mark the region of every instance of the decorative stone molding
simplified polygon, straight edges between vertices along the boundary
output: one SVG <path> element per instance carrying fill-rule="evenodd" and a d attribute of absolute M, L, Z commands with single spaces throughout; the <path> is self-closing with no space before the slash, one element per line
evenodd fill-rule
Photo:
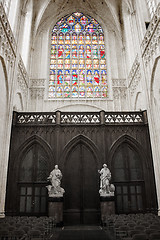
<path fill-rule="evenodd" d="M 8 38 L 1 22 L 0 20 L 0 52 L 2 56 L 3 56 L 7 63 L 8 62 L 12 68 L 13 65 L 14 60 L 15 62 L 15 55 L 11 46 L 8 40 Z"/>
<path fill-rule="evenodd" d="M 140 81 L 141 77 L 140 63 L 139 60 L 138 55 L 137 55 L 134 62 L 130 72 L 129 75 L 128 80 L 129 78 L 129 90 L 131 94 L 132 97 Z"/>
<path fill-rule="evenodd" d="M 29 77 L 25 67 L 22 59 L 20 55 L 19 57 L 19 60 L 18 65 L 20 70 L 27 85 L 29 84 Z"/>
<path fill-rule="evenodd" d="M 127 88 L 126 87 L 124 88 L 125 87 L 120 87 L 119 90 L 121 99 L 126 99 L 127 97 Z"/>
<path fill-rule="evenodd" d="M 119 87 L 113 87 L 113 98 L 115 99 L 119 99 L 120 97 L 120 92 Z"/>
<path fill-rule="evenodd" d="M 35 98 L 34 99 L 38 97 L 39 98 L 43 99 L 44 98 L 45 84 L 45 79 L 30 79 L 30 94 L 31 98 Z"/>
<path fill-rule="evenodd" d="M 137 70 L 140 65 L 139 58 L 137 54 L 133 64 L 130 72 L 128 77 L 129 81 L 129 84 L 131 82 L 135 75 Z"/>
<path fill-rule="evenodd" d="M 141 73 L 140 68 L 138 68 L 135 75 L 130 84 L 129 88 L 131 95 L 132 97 L 140 81 L 141 77 Z"/>
<path fill-rule="evenodd" d="M 30 79 L 30 87 L 44 87 L 45 85 L 45 79 Z"/>
<path fill-rule="evenodd" d="M 152 37 L 159 22 L 160 18 L 160 4 L 158 4 L 157 8 L 151 21 L 149 25 L 143 40 L 141 45 L 142 53 L 143 54 L 147 47 Z"/>
<path fill-rule="evenodd" d="M 2 3 L 0 3 L 0 48 L 3 48 L 3 50 L 6 56 L 7 56 L 11 61 L 14 55 L 15 57 L 17 47 L 16 42 L 13 35 L 11 28 L 9 23 L 4 9 Z"/>
<path fill-rule="evenodd" d="M 43 89 L 39 88 L 38 89 L 36 88 L 30 88 L 30 97 L 33 99 L 39 98 L 43 99 L 44 97 L 44 87 Z"/>
<path fill-rule="evenodd" d="M 126 87 L 126 79 L 112 79 L 112 86 L 115 87 Z"/>
<path fill-rule="evenodd" d="M 142 58 L 143 58 L 146 65 L 147 65 L 151 58 L 154 54 L 157 48 L 160 43 L 160 4 L 158 4 L 158 6 L 150 23 L 143 40 L 141 46 L 142 54 Z"/>
<path fill-rule="evenodd" d="M 113 98 L 117 100 L 118 99 L 126 99 L 127 95 L 127 87 L 113 87 Z"/>
<path fill-rule="evenodd" d="M 17 74 L 17 78 L 18 86 L 21 90 L 25 98 L 27 98 L 29 86 L 28 87 L 29 82 L 29 78 L 23 62 L 20 56 L 19 57 L 18 65 Z"/>

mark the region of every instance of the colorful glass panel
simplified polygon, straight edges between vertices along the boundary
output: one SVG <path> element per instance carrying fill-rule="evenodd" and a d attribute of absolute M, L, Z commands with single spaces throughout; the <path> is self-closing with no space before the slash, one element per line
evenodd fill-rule
<path fill-rule="evenodd" d="M 100 59 L 104 59 L 105 57 L 105 52 L 104 45 L 103 45 L 101 46 L 100 47 Z"/>
<path fill-rule="evenodd" d="M 104 38 L 103 30 L 97 21 L 89 16 L 83 14 L 79 12 L 75 12 L 60 19 L 54 27 L 52 31 L 51 40 L 50 65 L 49 90 L 49 98 L 103 98 L 107 97 L 107 79 L 106 62 Z"/>
<path fill-rule="evenodd" d="M 99 44 L 104 44 L 104 36 L 105 35 L 101 34 L 99 36 Z"/>
<path fill-rule="evenodd" d="M 78 87 L 77 86 L 73 86 L 72 89 L 72 97 L 78 97 Z"/>
<path fill-rule="evenodd" d="M 85 43 L 87 44 L 91 44 L 91 37 L 89 33 L 86 33 L 85 38 Z"/>
<path fill-rule="evenodd" d="M 87 25 L 89 22 L 89 18 L 87 18 L 87 17 L 83 15 L 79 20 L 80 24 L 85 25 Z"/>
<path fill-rule="evenodd" d="M 58 58 L 63 58 L 63 51 L 64 53 L 63 45 L 59 45 L 58 50 Z"/>
<path fill-rule="evenodd" d="M 91 23 L 86 26 L 86 31 L 90 32 L 91 33 L 95 32 L 96 30 L 97 32 L 97 29 L 95 25 Z"/>
<path fill-rule="evenodd" d="M 61 19 L 61 20 L 57 22 L 57 25 L 61 25 L 64 21 L 64 18 Z"/>
<path fill-rule="evenodd" d="M 66 20 L 69 25 L 74 25 L 76 21 L 75 17 L 71 16 L 66 19 Z"/>
<path fill-rule="evenodd" d="M 74 33 L 72 36 L 72 44 L 77 44 L 77 34 Z"/>
<path fill-rule="evenodd" d="M 87 59 L 91 58 L 91 47 L 92 46 L 88 45 L 86 47 L 86 57 Z"/>
<path fill-rule="evenodd" d="M 66 59 L 70 59 L 70 45 L 65 45 L 65 57 Z"/>
<path fill-rule="evenodd" d="M 65 36 L 65 44 L 70 44 L 70 34 L 68 32 Z"/>
<path fill-rule="evenodd" d="M 77 12 L 73 14 L 77 17 L 80 17 L 82 14 L 78 12 Z"/>
<path fill-rule="evenodd" d="M 50 42 L 53 44 L 57 44 L 57 34 L 55 33 L 54 32 L 51 38 L 52 41 Z"/>
<path fill-rule="evenodd" d="M 70 30 L 70 26 L 65 23 L 64 24 L 60 26 L 61 31 L 64 33 L 68 32 Z"/>
<path fill-rule="evenodd" d="M 100 71 L 96 70 L 94 72 L 94 85 L 99 85 L 100 83 L 100 79 L 99 72 Z"/>
<path fill-rule="evenodd" d="M 94 19 L 92 17 L 91 21 L 94 25 L 98 27 L 99 26 L 98 22 Z"/>
<path fill-rule="evenodd" d="M 80 33 L 79 36 L 79 44 L 84 44 L 84 34 Z"/>
<path fill-rule="evenodd" d="M 56 45 L 52 45 L 51 50 L 51 59 L 54 58 L 56 58 L 56 52 L 57 54 Z"/>
<path fill-rule="evenodd" d="M 72 48 L 72 58 L 77 58 L 77 45 L 73 45 Z"/>

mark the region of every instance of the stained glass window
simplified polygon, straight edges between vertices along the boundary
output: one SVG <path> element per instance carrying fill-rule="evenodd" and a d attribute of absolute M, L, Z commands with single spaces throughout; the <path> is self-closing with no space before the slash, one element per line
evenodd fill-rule
<path fill-rule="evenodd" d="M 82 99 L 86 98 L 101 99 L 107 97 L 107 73 L 106 58 L 104 38 L 104 34 L 102 29 L 98 22 L 94 19 L 87 15 L 85 15 L 79 12 L 76 12 L 64 17 L 57 22 L 52 31 L 51 42 L 50 70 L 49 87 L 49 99 L 62 98 L 70 98 L 74 99 L 78 98 Z"/>

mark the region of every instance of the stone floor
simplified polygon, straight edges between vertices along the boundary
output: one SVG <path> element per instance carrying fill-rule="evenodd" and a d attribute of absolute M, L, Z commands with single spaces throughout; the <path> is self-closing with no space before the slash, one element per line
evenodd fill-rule
<path fill-rule="evenodd" d="M 113 240 L 113 239 L 109 232 L 104 231 L 101 227 L 97 226 L 68 226 L 61 229 L 61 230 L 59 229 L 56 234 L 56 240 Z M 55 234 L 52 239 L 52 237 L 49 239 L 53 240 L 53 239 L 55 240 Z"/>

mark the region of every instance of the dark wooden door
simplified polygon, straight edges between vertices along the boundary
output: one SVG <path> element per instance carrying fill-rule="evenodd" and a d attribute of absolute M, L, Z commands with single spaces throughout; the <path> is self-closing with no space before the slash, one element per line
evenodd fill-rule
<path fill-rule="evenodd" d="M 99 196 L 98 175 L 97 166 L 95 158 L 93 154 L 89 148 L 82 144 L 78 144 L 71 152 L 66 160 L 64 168 L 64 178 L 63 185 L 65 189 L 64 213 L 64 220 L 65 224 L 96 224 L 100 222 L 99 201 Z"/>
<path fill-rule="evenodd" d="M 135 213 L 144 212 L 145 210 L 145 194 L 144 185 L 143 168 L 141 159 L 137 151 L 131 146 L 127 143 L 122 143 L 116 151 L 114 155 L 112 170 L 113 175 L 114 183 L 116 187 L 115 195 L 116 197 L 116 211 L 118 214 L 123 213 Z"/>
<path fill-rule="evenodd" d="M 18 211 L 20 215 L 37 215 L 35 216 L 47 215 L 47 191 L 46 187 L 47 183 L 46 181 L 48 174 L 49 176 L 48 165 L 48 157 L 46 153 L 42 147 L 38 144 L 33 144 L 25 153 L 20 165 L 19 172 L 19 179 L 17 188 L 18 190 L 19 195 L 18 202 Z"/>

